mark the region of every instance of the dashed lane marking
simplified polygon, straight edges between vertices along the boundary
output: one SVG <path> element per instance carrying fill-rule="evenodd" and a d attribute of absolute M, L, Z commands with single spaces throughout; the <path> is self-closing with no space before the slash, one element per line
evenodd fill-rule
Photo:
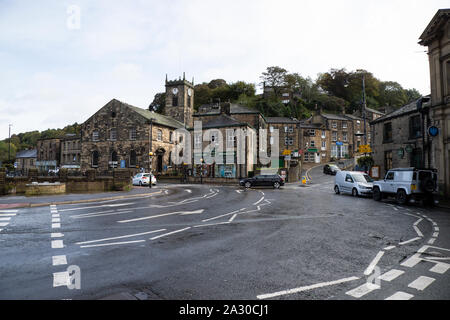
<path fill-rule="evenodd" d="M 10 224 L 8 223 L 0 222 L 0 227 L 5 227 L 6 226 Z"/>
<path fill-rule="evenodd" d="M 135 203 L 124 203 L 122 204 L 113 204 L 94 206 L 90 206 L 74 208 L 66 209 L 59 210 L 59 212 L 63 212 L 79 210 L 93 209 L 94 208 L 116 207 L 132 205 Z"/>
<path fill-rule="evenodd" d="M 11 219 L 11 217 L 0 217 L 0 221 L 10 221 Z"/>
<path fill-rule="evenodd" d="M 51 247 L 54 249 L 60 248 L 64 248 L 63 240 L 52 240 L 51 243 Z"/>
<path fill-rule="evenodd" d="M 0 210 L 0 214 L 16 213 L 19 211 L 17 210 Z"/>
<path fill-rule="evenodd" d="M 417 233 L 419 237 L 423 237 L 423 234 L 422 233 L 417 226 L 414 225 L 413 227 L 416 232 Z"/>
<path fill-rule="evenodd" d="M 70 283 L 70 276 L 68 271 L 63 271 L 65 272 L 61 272 L 53 273 L 53 287 L 66 286 L 68 286 Z"/>
<path fill-rule="evenodd" d="M 150 216 L 132 219 L 126 220 L 116 221 L 119 223 L 126 223 L 139 221 L 157 218 L 167 216 L 173 215 L 196 214 L 200 214 L 204 212 L 204 209 L 198 209 L 200 210 L 190 211 L 184 211 L 168 213 Z"/>
<path fill-rule="evenodd" d="M 421 218 L 415 222 L 414 225 L 415 226 L 417 226 L 422 220 L 423 222 L 423 218 Z"/>
<path fill-rule="evenodd" d="M 51 237 L 53 238 L 57 238 L 62 237 L 65 235 L 61 233 L 51 233 Z"/>
<path fill-rule="evenodd" d="M 52 226 L 53 229 L 56 229 L 61 227 L 60 223 L 53 223 Z"/>
<path fill-rule="evenodd" d="M 409 300 L 413 298 L 414 296 L 414 295 L 407 293 L 399 291 L 399 292 L 394 293 L 393 295 L 385 299 L 386 300 Z"/>
<path fill-rule="evenodd" d="M 365 295 L 375 290 L 380 289 L 380 286 L 372 283 L 364 283 L 364 284 L 354 289 L 347 291 L 346 294 L 351 296 L 355 298 L 360 298 Z"/>
<path fill-rule="evenodd" d="M 415 280 L 408 285 L 408 287 L 416 289 L 420 291 L 422 291 L 428 287 L 429 285 L 435 281 L 435 279 L 433 278 L 428 277 L 424 276 L 421 276 Z"/>
<path fill-rule="evenodd" d="M 221 225 L 230 224 L 230 221 L 225 221 L 227 222 L 213 223 L 209 224 L 205 224 L 194 226 L 194 228 L 198 228 L 208 226 L 214 226 Z"/>
<path fill-rule="evenodd" d="M 95 213 L 85 214 L 70 216 L 71 218 L 80 219 L 97 217 L 101 217 L 105 216 L 123 214 L 133 212 L 132 210 L 122 210 L 118 211 L 107 211 L 100 213 Z"/>
<path fill-rule="evenodd" d="M 67 259 L 65 255 L 59 255 L 57 256 L 53 256 L 52 258 L 52 262 L 53 266 L 64 265 L 68 264 L 67 263 Z"/>
<path fill-rule="evenodd" d="M 430 246 L 423 246 L 418 250 L 416 254 L 412 255 L 411 257 L 401 264 L 401 266 L 408 267 L 413 267 L 418 263 L 421 261 L 420 254 L 424 252 Z"/>
<path fill-rule="evenodd" d="M 450 267 L 450 264 L 439 262 L 437 263 L 428 271 L 440 274 L 444 274 Z"/>
<path fill-rule="evenodd" d="M 389 271 L 380 276 L 379 279 L 385 281 L 389 282 L 395 279 L 401 275 L 405 273 L 404 271 L 395 269 L 393 269 Z"/>
<path fill-rule="evenodd" d="M 275 297 L 284 295 L 288 295 L 297 293 L 323 287 L 339 284 L 356 280 L 361 279 L 358 277 L 353 276 L 353 277 L 346 278 L 334 281 L 319 283 L 312 285 L 286 290 L 281 291 L 273 293 L 259 295 L 258 294 L 257 299 L 267 299 Z"/>
<path fill-rule="evenodd" d="M 2 213 L 1 215 L 0 213 L 0 217 L 12 217 L 17 215 L 14 213 Z"/>
<path fill-rule="evenodd" d="M 397 247 L 395 246 L 389 246 L 384 248 L 383 249 L 383 250 L 388 251 L 393 249 Z"/>

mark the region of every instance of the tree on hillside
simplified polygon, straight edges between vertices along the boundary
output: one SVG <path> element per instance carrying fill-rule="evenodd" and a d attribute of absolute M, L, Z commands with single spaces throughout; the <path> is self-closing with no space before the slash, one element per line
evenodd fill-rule
<path fill-rule="evenodd" d="M 155 94 L 153 101 L 150 103 L 149 108 L 150 111 L 154 111 L 161 114 L 164 113 L 165 103 L 166 95 L 163 91 L 162 93 L 159 93 Z"/>
<path fill-rule="evenodd" d="M 405 91 L 399 83 L 392 81 L 380 82 L 380 91 L 379 102 L 381 106 L 387 106 L 400 107 L 404 105 L 408 102 L 408 98 Z"/>
<path fill-rule="evenodd" d="M 286 69 L 277 66 L 273 66 L 271 67 L 267 67 L 266 71 L 261 74 L 260 79 L 262 80 L 262 84 L 266 83 L 264 84 L 267 86 L 272 87 L 276 96 L 279 96 L 281 92 L 280 87 L 282 87 L 286 85 L 286 76 L 288 72 Z"/>

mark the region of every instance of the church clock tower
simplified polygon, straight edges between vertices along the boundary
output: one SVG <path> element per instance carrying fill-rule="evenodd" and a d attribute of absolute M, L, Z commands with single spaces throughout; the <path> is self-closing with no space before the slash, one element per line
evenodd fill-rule
<path fill-rule="evenodd" d="M 194 81 L 190 82 L 185 79 L 185 75 L 183 72 L 183 79 L 179 78 L 178 80 L 168 81 L 166 76 L 165 86 L 166 90 L 165 110 L 165 114 L 185 124 L 185 127 L 193 127 L 194 97 Z"/>

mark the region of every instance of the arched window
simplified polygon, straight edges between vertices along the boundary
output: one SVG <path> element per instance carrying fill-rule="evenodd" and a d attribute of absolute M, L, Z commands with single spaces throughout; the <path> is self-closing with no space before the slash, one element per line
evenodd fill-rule
<path fill-rule="evenodd" d="M 99 161 L 99 152 L 97 151 L 93 151 L 92 154 L 92 167 L 98 167 Z"/>
<path fill-rule="evenodd" d="M 132 149 L 130 153 L 130 157 L 129 161 L 130 167 L 135 167 L 136 165 L 136 152 L 133 150 Z"/>
<path fill-rule="evenodd" d="M 158 141 L 162 141 L 162 130 L 158 130 L 157 133 L 157 139 Z"/>

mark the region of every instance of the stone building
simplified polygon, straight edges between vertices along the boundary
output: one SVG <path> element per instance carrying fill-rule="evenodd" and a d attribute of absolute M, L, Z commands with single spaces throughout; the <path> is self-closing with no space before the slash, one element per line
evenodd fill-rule
<path fill-rule="evenodd" d="M 29 169 L 33 169 L 36 168 L 37 152 L 36 148 L 31 150 L 25 150 L 17 153 L 16 156 L 16 160 L 17 166 L 16 171 L 18 171 L 23 175 L 27 175 Z"/>
<path fill-rule="evenodd" d="M 59 166 L 60 162 L 61 148 L 61 139 L 57 138 L 53 138 L 49 139 L 37 139 L 37 157 L 36 166 L 40 172 L 47 172 L 50 170 L 56 170 Z"/>
<path fill-rule="evenodd" d="M 323 113 L 320 111 L 314 114 L 311 119 L 309 119 L 307 123 L 312 124 L 317 124 L 321 125 L 326 129 L 330 131 L 331 138 L 330 149 L 330 154 L 331 158 L 340 159 L 353 157 L 355 149 L 354 142 L 354 135 L 353 120 L 345 116 L 345 114 L 340 115 Z"/>
<path fill-rule="evenodd" d="M 417 101 L 414 101 L 396 110 L 371 122 L 373 134 L 373 139 L 372 146 L 375 165 L 380 167 L 380 176 L 384 176 L 387 171 L 392 168 L 411 167 L 424 167 L 424 162 L 423 141 L 425 128 L 422 125 L 422 120 L 421 115 L 417 108 Z"/>
<path fill-rule="evenodd" d="M 100 171 L 107 171 L 113 168 L 129 168 L 136 172 L 142 170 L 149 171 L 151 162 L 152 171 L 160 173 L 165 172 L 171 167 L 171 152 L 175 144 L 173 132 L 179 128 L 183 128 L 184 124 L 172 118 L 147 110 L 132 106 L 117 100 L 113 99 L 82 124 L 81 131 L 81 167 L 83 171 L 94 168 Z M 155 155 L 150 159 L 149 154 L 151 150 Z"/>
<path fill-rule="evenodd" d="M 302 131 L 301 136 L 303 137 L 302 148 L 303 165 L 307 165 L 309 163 L 313 163 L 317 164 L 330 162 L 331 156 L 331 131 L 327 129 L 325 125 L 319 123 L 315 124 L 309 124 L 305 123 L 300 126 Z"/>
<path fill-rule="evenodd" d="M 431 104 L 429 109 L 423 108 L 422 113 L 428 119 L 427 127 L 433 126 L 437 127 L 439 131 L 437 136 L 431 139 L 430 144 L 431 161 L 430 165 L 438 169 L 438 182 L 441 192 L 448 197 L 450 196 L 450 18 L 450 9 L 440 9 L 435 15 L 429 23 L 420 37 L 420 44 L 429 48 L 428 49 L 430 76 L 431 98 Z"/>
<path fill-rule="evenodd" d="M 61 140 L 61 155 L 60 164 L 61 168 L 74 169 L 80 169 L 81 157 L 81 137 L 74 134 L 68 134 L 63 138 Z"/>
<path fill-rule="evenodd" d="M 166 78 L 166 84 L 165 82 L 166 91 L 165 114 L 170 117 L 185 125 L 185 127 L 193 127 L 194 95 L 194 83 L 186 80 L 184 74 L 182 79 L 170 81 Z"/>

